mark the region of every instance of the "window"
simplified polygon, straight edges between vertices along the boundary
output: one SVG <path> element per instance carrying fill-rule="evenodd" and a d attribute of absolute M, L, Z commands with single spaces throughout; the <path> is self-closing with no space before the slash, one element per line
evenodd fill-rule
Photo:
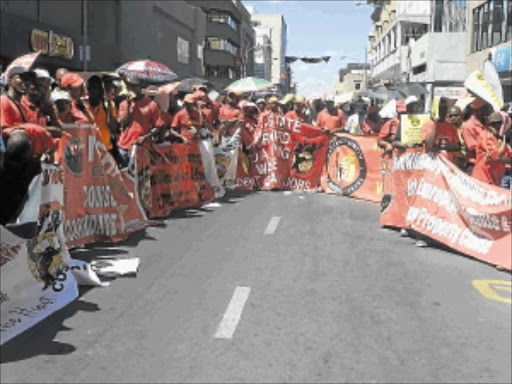
<path fill-rule="evenodd" d="M 480 19 L 480 9 L 476 7 L 473 11 L 473 21 L 472 42 L 472 52 L 476 52 L 476 51 L 480 50 L 479 45 L 479 41 Z"/>
<path fill-rule="evenodd" d="M 208 17 L 208 21 L 216 23 L 221 23 L 226 24 L 236 31 L 238 31 L 239 27 L 239 23 L 235 20 L 232 17 L 228 12 L 214 10 L 210 10 L 207 17 Z"/>
<path fill-rule="evenodd" d="M 239 49 L 240 48 L 229 41 L 229 40 L 221 38 L 215 37 L 206 37 L 205 47 L 214 50 L 221 50 L 229 52 L 235 56 L 238 56 Z"/>
<path fill-rule="evenodd" d="M 235 79 L 239 79 L 241 74 L 240 70 L 229 66 L 221 65 L 205 65 L 205 76 L 209 78 L 222 78 Z"/>
<path fill-rule="evenodd" d="M 190 59 L 189 52 L 189 42 L 186 40 L 178 36 L 177 39 L 177 61 L 183 63 L 188 64 Z"/>
<path fill-rule="evenodd" d="M 512 36 L 512 0 L 489 0 L 473 10 L 473 17 L 471 50 L 474 52 L 489 48 L 510 40 Z"/>
<path fill-rule="evenodd" d="M 361 83 L 357 82 L 355 83 L 354 84 L 354 89 L 356 90 L 360 90 L 361 88 Z"/>

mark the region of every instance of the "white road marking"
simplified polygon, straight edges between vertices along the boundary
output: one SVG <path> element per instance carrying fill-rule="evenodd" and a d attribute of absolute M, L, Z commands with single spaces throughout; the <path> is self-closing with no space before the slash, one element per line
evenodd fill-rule
<path fill-rule="evenodd" d="M 288 196 L 292 194 L 294 192 L 292 191 L 284 191 L 283 194 L 284 196 Z"/>
<path fill-rule="evenodd" d="M 216 208 L 221 207 L 223 206 L 219 203 L 217 202 L 213 202 L 202 206 L 202 208 Z"/>
<path fill-rule="evenodd" d="M 214 338 L 218 338 L 231 339 L 235 331 L 240 320 L 241 316 L 245 303 L 248 298 L 250 291 L 250 287 L 237 287 L 234 292 L 233 296 L 223 317 L 220 323 L 214 336 Z"/>
<path fill-rule="evenodd" d="M 264 233 L 266 235 L 270 235 L 274 233 L 275 231 L 276 230 L 281 218 L 276 216 L 272 217 L 268 224 L 266 229 Z"/>

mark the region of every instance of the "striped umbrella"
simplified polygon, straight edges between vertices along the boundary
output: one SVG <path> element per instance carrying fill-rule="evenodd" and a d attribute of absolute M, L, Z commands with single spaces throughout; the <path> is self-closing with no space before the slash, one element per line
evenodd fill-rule
<path fill-rule="evenodd" d="M 127 62 L 117 69 L 117 72 L 126 76 L 135 78 L 143 81 L 156 82 L 168 82 L 172 81 L 178 77 L 178 75 L 165 65 L 154 61 L 144 60 L 136 61 Z"/>
<path fill-rule="evenodd" d="M 255 77 L 247 77 L 242 79 L 238 80 L 231 84 L 226 88 L 226 91 L 241 92 L 241 93 L 248 92 L 255 92 L 263 90 L 269 88 L 273 87 L 272 83 L 264 79 Z"/>

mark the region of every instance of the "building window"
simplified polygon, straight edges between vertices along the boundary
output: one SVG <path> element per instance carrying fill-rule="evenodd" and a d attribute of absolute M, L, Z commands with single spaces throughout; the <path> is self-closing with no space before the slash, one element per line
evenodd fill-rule
<path fill-rule="evenodd" d="M 357 82 L 355 83 L 354 84 L 354 89 L 356 90 L 360 90 L 361 88 L 361 83 Z"/>
<path fill-rule="evenodd" d="M 236 31 L 238 31 L 239 27 L 239 23 L 235 20 L 232 17 L 228 12 L 214 10 L 210 10 L 207 17 L 210 22 L 227 24 L 229 26 Z"/>
<path fill-rule="evenodd" d="M 183 63 L 188 64 L 190 59 L 189 50 L 189 42 L 186 40 L 178 36 L 177 39 L 177 61 Z"/>
<path fill-rule="evenodd" d="M 239 79 L 241 74 L 240 70 L 233 67 L 222 65 L 205 65 L 205 76 L 209 78 L 226 78 L 234 80 Z"/>
<path fill-rule="evenodd" d="M 239 49 L 240 48 L 229 41 L 229 40 L 221 38 L 215 37 L 207 37 L 205 43 L 205 47 L 214 50 L 221 50 L 229 52 L 233 55 L 238 56 Z"/>
<path fill-rule="evenodd" d="M 512 36 L 512 0 L 490 0 L 473 9 L 472 42 L 470 51 L 474 52 L 489 48 L 510 40 Z"/>

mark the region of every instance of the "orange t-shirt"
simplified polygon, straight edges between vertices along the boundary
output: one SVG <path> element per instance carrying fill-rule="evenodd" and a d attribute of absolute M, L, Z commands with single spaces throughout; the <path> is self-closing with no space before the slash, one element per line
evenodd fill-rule
<path fill-rule="evenodd" d="M 500 143 L 490 132 L 484 129 L 479 136 L 478 143 L 476 149 L 476 162 L 471 176 L 477 179 L 490 184 L 501 186 L 501 180 L 505 173 L 505 165 L 494 161 L 498 158 L 498 154 Z M 511 156 L 510 146 L 506 148 L 505 155 L 509 157 Z"/>
<path fill-rule="evenodd" d="M 316 126 L 321 127 L 325 127 L 331 131 L 344 127 L 344 116 L 343 112 L 338 110 L 337 114 L 333 116 L 325 109 L 319 113 L 317 120 Z"/>
<path fill-rule="evenodd" d="M 13 126 L 18 125 L 24 122 L 25 120 L 21 110 L 22 106 L 12 100 L 6 95 L 0 95 L 0 127 L 4 128 Z"/>
<path fill-rule="evenodd" d="M 219 116 L 219 120 L 225 119 L 226 120 L 231 120 L 239 118 L 242 118 L 242 111 L 227 104 L 223 105 L 220 109 Z"/>
<path fill-rule="evenodd" d="M 481 122 L 473 115 L 462 125 L 462 136 L 467 147 L 468 159 L 469 163 L 475 163 L 476 159 L 476 150 L 478 146 L 479 138 L 481 134 L 485 129 Z"/>
<path fill-rule="evenodd" d="M 86 107 L 91 115 L 94 117 L 94 122 L 98 130 L 100 138 L 108 150 L 112 150 L 112 144 L 110 138 L 110 130 L 108 126 L 107 119 L 107 113 L 101 102 L 100 104 L 95 107 L 88 105 Z"/>
<path fill-rule="evenodd" d="M 381 140 L 386 141 L 391 143 L 395 138 L 399 129 L 400 125 L 400 121 L 397 117 L 393 117 L 393 118 L 385 122 L 382 127 L 379 133 L 379 137 L 377 137 Z"/>
<path fill-rule="evenodd" d="M 457 131 L 457 127 L 447 122 L 439 122 L 437 128 L 437 132 L 435 140 L 435 145 L 439 146 L 443 140 L 448 144 L 455 144 L 459 143 L 459 140 Z M 423 126 L 421 130 L 421 136 L 423 140 L 434 130 L 434 121 L 430 119 Z M 448 160 L 453 161 L 453 154 L 445 151 L 441 151 L 441 155 L 445 156 Z"/>
<path fill-rule="evenodd" d="M 172 127 L 177 128 L 181 135 L 188 139 L 197 138 L 198 131 L 201 126 L 201 120 L 199 112 L 195 111 L 191 114 L 184 108 L 175 115 L 172 123 Z M 193 126 L 196 129 L 195 132 L 192 129 Z"/>
<path fill-rule="evenodd" d="M 284 116 L 289 119 L 298 121 L 302 122 L 306 122 L 307 120 L 307 116 L 303 113 L 298 113 L 294 110 L 290 111 Z"/>

